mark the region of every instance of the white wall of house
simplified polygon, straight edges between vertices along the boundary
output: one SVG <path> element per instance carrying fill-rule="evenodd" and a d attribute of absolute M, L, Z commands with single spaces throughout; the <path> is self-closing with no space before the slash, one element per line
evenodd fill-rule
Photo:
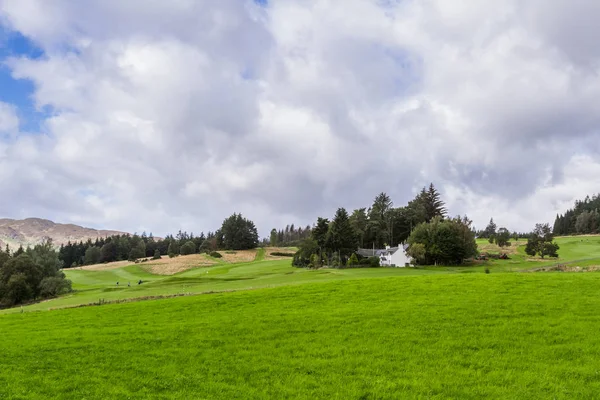
<path fill-rule="evenodd" d="M 391 255 L 391 265 L 395 265 L 397 267 L 405 267 L 407 263 L 411 263 L 410 257 L 407 256 L 405 252 L 402 248 L 399 248 L 395 253 Z"/>
<path fill-rule="evenodd" d="M 407 263 L 411 263 L 410 257 L 408 257 L 403 249 L 402 245 L 398 245 L 398 250 L 393 253 L 387 252 L 380 256 L 380 266 L 386 266 L 405 267 Z M 389 249 L 389 246 L 386 248 Z"/>

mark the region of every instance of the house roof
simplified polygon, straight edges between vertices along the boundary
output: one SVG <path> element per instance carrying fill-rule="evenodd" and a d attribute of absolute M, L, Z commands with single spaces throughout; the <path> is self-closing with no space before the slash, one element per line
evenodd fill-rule
<path fill-rule="evenodd" d="M 398 247 L 391 247 L 388 249 L 377 249 L 359 248 L 357 252 L 360 256 L 367 257 L 371 257 L 375 256 L 379 257 L 382 255 L 391 255 L 398 251 L 401 247 L 404 251 L 408 248 L 408 244 L 403 244 Z"/>
<path fill-rule="evenodd" d="M 385 249 L 368 249 L 360 248 L 357 250 L 357 254 L 364 257 L 371 257 L 376 256 L 378 257 L 386 251 Z"/>

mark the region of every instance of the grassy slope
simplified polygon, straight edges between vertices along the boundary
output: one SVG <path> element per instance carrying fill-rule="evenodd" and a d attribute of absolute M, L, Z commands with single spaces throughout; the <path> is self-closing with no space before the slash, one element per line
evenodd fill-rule
<path fill-rule="evenodd" d="M 600 265 L 600 236 L 558 238 L 561 260 L 528 261 L 529 257 L 524 254 L 525 240 L 520 240 L 517 254 L 511 255 L 511 259 L 490 261 L 483 265 L 460 267 L 431 267 L 416 269 L 408 268 L 348 269 L 339 270 L 331 269 L 314 271 L 292 268 L 289 260 L 264 260 L 264 251 L 257 252 L 256 261 L 251 263 L 229 264 L 223 263 L 215 266 L 196 268 L 171 276 L 152 275 L 136 265 L 102 271 L 66 270 L 67 275 L 73 282 L 76 293 L 56 299 L 25 307 L 25 311 L 39 310 L 98 302 L 100 298 L 109 301 L 114 300 L 150 296 L 217 291 L 251 289 L 337 280 L 341 280 L 444 273 L 481 273 L 488 266 L 494 273 L 504 271 L 517 271 L 561 263 L 575 262 L 579 266 Z M 20 309 L 0 311 L 0 313 L 20 312 Z M 141 278 L 144 282 L 141 286 L 136 285 Z M 132 286 L 127 288 L 127 282 L 131 282 Z M 486 240 L 479 240 L 481 246 Z M 117 281 L 121 284 L 116 286 Z"/>
<path fill-rule="evenodd" d="M 446 398 L 474 399 L 489 398 L 594 398 L 600 391 L 600 338 L 597 334 L 600 304 L 600 274 L 545 273 L 541 274 L 453 274 L 326 282 L 299 286 L 44 312 L 0 316 L 0 371 L 0 398 L 63 398 L 67 399 L 142 398 L 227 398 L 327 398 L 350 399 Z"/>

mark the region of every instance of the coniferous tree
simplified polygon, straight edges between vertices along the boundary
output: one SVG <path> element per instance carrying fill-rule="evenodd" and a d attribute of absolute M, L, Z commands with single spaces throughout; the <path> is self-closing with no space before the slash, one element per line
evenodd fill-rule
<path fill-rule="evenodd" d="M 355 231 L 350 223 L 349 217 L 347 211 L 343 208 L 339 208 L 336 213 L 329 227 L 326 240 L 327 244 L 326 247 L 332 250 L 338 254 L 343 264 L 346 260 L 358 247 L 358 243 Z"/>
<path fill-rule="evenodd" d="M 226 249 L 237 250 L 253 249 L 257 247 L 259 241 L 256 227 L 252 221 L 245 218 L 240 214 L 235 213 L 224 221 L 220 230 L 220 239 L 222 242 L 222 247 Z"/>
<path fill-rule="evenodd" d="M 364 242 L 368 227 L 368 217 L 366 212 L 366 208 L 362 208 L 354 210 L 350 218 L 350 222 L 354 230 L 359 242 L 359 247 L 364 247 Z"/>
<path fill-rule="evenodd" d="M 327 234 L 329 230 L 329 225 L 330 223 L 328 219 L 319 217 L 316 225 L 312 231 L 312 237 L 316 242 L 318 247 L 324 252 L 327 248 Z"/>
<path fill-rule="evenodd" d="M 437 190 L 432 182 L 427 190 L 424 188 L 421 194 L 426 214 L 426 221 L 429 221 L 435 217 L 439 217 L 444 218 L 446 213 L 445 203 L 441 199 L 441 197 Z"/>

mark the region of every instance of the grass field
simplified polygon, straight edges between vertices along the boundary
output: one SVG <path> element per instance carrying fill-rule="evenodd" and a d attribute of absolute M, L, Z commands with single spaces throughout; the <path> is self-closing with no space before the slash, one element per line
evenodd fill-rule
<path fill-rule="evenodd" d="M 185 267 L 184 271 L 172 275 L 152 274 L 152 263 L 147 263 L 101 268 L 65 270 L 67 277 L 73 281 L 74 293 L 44 302 L 23 307 L 24 311 L 44 310 L 106 301 L 105 302 L 154 296 L 171 296 L 185 294 L 198 294 L 207 292 L 244 290 L 329 281 L 436 274 L 471 273 L 483 273 L 487 267 L 493 273 L 523 271 L 563 263 L 584 266 L 600 266 L 600 236 L 558 238 L 560 259 L 532 260 L 524 252 L 525 240 L 521 240 L 509 251 L 511 260 L 492 260 L 478 265 L 455 267 L 394 268 L 336 269 L 308 270 L 291 267 L 290 258 L 272 259 L 268 252 L 261 250 L 252 254 L 253 262 L 229 263 L 218 258 L 210 265 L 199 263 L 196 256 L 178 257 L 174 259 L 164 259 L 160 262 L 173 262 L 178 269 L 188 261 L 192 267 Z M 479 240 L 478 245 L 486 251 L 497 252 L 501 250 L 495 246 L 491 246 L 484 240 Z M 0 313 L 21 312 L 21 308 L 0 311 Z M 144 281 L 142 285 L 136 284 L 140 280 Z M 170 268 L 168 264 L 164 268 Z"/>
<path fill-rule="evenodd" d="M 467 399 L 496 398 L 594 398 L 600 391 L 600 337 L 596 334 L 600 321 L 600 274 L 454 274 L 336 281 L 278 288 L 44 312 L 0 316 L 0 371 L 0 398 L 54 398 L 77 399 L 130 398 L 228 399 L 241 398 L 325 398 L 348 399 L 446 398 Z"/>
<path fill-rule="evenodd" d="M 77 292 L 42 303 L 4 311 L 0 318 L 0 399 L 61 398 L 73 399 L 136 398 L 224 398 L 327 398 L 350 399 L 440 398 L 472 399 L 489 398 L 594 398 L 600 391 L 600 337 L 596 334 L 600 321 L 600 273 L 523 272 L 560 263 L 581 266 L 600 266 L 600 237 L 558 237 L 560 260 L 533 260 L 524 254 L 524 241 L 510 250 L 511 259 L 459 267 L 335 269 L 308 270 L 292 268 L 289 259 L 271 259 L 260 249 L 252 262 L 217 262 L 170 275 L 152 274 L 144 264 L 66 271 Z M 83 304 L 158 296 L 202 293 L 210 294 L 78 308 L 60 309 Z M 493 252 L 500 250 L 480 240 L 480 248 Z"/>

